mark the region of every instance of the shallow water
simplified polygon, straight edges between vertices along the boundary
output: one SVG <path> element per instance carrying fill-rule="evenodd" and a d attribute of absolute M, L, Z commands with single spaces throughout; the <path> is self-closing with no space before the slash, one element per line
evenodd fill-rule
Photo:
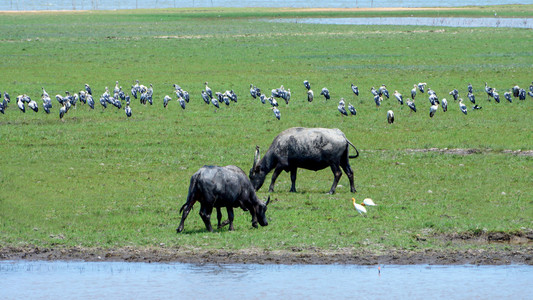
<path fill-rule="evenodd" d="M 410 17 L 386 17 L 384 18 L 309 18 L 287 19 L 280 19 L 272 20 L 272 22 L 291 23 L 320 24 L 347 25 L 405 25 L 428 26 L 463 27 L 499 27 L 522 28 L 526 28 L 533 29 L 533 18 L 447 18 Z"/>
<path fill-rule="evenodd" d="M 425 299 L 429 298 L 464 299 L 525 299 L 533 296 L 533 266 L 518 265 L 504 266 L 440 266 L 418 265 L 403 266 L 393 265 L 380 266 L 382 272 L 378 272 L 378 266 L 332 265 L 201 265 L 174 263 L 75 262 L 0 261 L 0 299 L 57 298 L 63 299 L 96 298 L 121 299 L 202 298 L 233 299 L 238 298 L 251 299 L 319 299 L 328 297 L 370 299 L 393 298 Z"/>
<path fill-rule="evenodd" d="M 273 0 L 269 1 L 251 0 L 241 0 L 237 1 L 233 0 L 0 0 L 0 10 L 70 10 L 99 9 L 103 10 L 118 9 L 190 7 L 297 7 L 301 8 L 316 7 L 342 8 L 355 7 L 365 8 L 370 7 L 444 7 L 474 5 L 489 5 L 529 3 L 531 1 L 497 0 L 487 0 L 483 1 L 467 0 L 462 1 L 454 0 L 429 1 L 421 0 L 342 0 L 332 1 L 310 0 Z"/>

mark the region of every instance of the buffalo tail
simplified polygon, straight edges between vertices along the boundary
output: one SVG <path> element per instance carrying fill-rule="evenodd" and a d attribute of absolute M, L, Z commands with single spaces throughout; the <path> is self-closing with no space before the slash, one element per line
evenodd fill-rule
<path fill-rule="evenodd" d="M 347 139 L 348 144 L 354 148 L 357 154 L 353 156 L 349 156 L 350 159 L 355 158 L 357 158 L 359 155 L 359 153 L 356 147 L 348 140 Z"/>

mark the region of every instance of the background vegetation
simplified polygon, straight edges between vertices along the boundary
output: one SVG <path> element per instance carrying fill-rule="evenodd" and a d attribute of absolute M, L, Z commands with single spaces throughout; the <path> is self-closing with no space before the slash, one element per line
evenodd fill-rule
<path fill-rule="evenodd" d="M 443 11 L 381 12 L 298 12 L 279 9 L 182 9 L 143 11 L 39 13 L 9 13 L 0 15 L 0 90 L 15 95 L 26 93 L 40 104 L 41 86 L 52 95 L 80 91 L 89 82 L 97 99 L 107 85 L 112 89 L 116 80 L 127 90 L 136 79 L 154 86 L 154 106 L 143 106 L 132 100 L 133 117 L 127 119 L 122 109 L 79 106 L 59 121 L 59 104 L 53 99 L 53 114 L 19 112 L 14 100 L 0 119 L 0 246 L 58 246 L 109 247 L 138 246 L 239 249 L 243 248 L 292 249 L 364 247 L 371 250 L 470 247 L 487 247 L 474 244 L 458 245 L 443 241 L 442 236 L 494 232 L 517 233 L 530 232 L 533 226 L 533 158 L 504 151 L 533 150 L 532 100 L 496 103 L 488 102 L 483 88 L 486 81 L 502 94 L 515 84 L 527 89 L 533 79 L 533 31 L 525 29 L 287 24 L 268 22 L 267 18 L 323 16 L 485 16 L 532 17 L 533 6 L 504 6 Z M 350 162 L 356 174 L 357 200 L 370 197 L 377 203 L 364 219 L 353 209 L 348 181 L 344 174 L 335 195 L 326 195 L 333 179 L 330 171 L 298 171 L 297 193 L 288 193 L 291 184 L 287 172 L 279 176 L 268 213 L 270 226 L 253 230 L 248 212 L 236 211 L 235 233 L 225 229 L 207 233 L 195 207 L 185 224 L 184 234 L 174 232 L 179 222 L 178 209 L 186 200 L 190 176 L 201 166 L 235 164 L 248 173 L 256 144 L 264 151 L 279 132 L 292 126 L 340 128 L 362 153 Z M 441 97 L 449 99 L 449 111 L 430 119 L 427 94 L 417 94 L 418 113 L 411 113 L 392 97 L 394 89 L 407 96 L 414 83 L 425 82 Z M 276 120 L 268 106 L 252 99 L 248 93 L 251 82 L 267 93 L 281 85 L 292 90 L 291 105 L 280 104 L 281 120 Z M 206 80 L 214 91 L 234 90 L 239 96 L 238 102 L 214 112 L 214 107 L 205 105 L 199 96 Z M 466 84 L 472 83 L 481 111 L 470 110 L 466 116 L 447 93 L 455 87 L 466 100 Z M 162 100 L 165 94 L 172 95 L 175 82 L 191 93 L 191 101 L 183 111 L 175 100 L 164 110 Z M 377 110 L 369 89 L 385 83 L 392 96 Z M 435 147 L 480 150 L 472 155 L 411 151 Z M 356 117 L 342 118 L 336 108 L 341 96 L 358 110 Z M 306 102 L 305 78 L 311 82 L 316 97 L 313 103 Z M 322 87 L 328 87 L 333 98 L 327 102 L 318 95 Z M 386 123 L 386 110 L 393 109 L 397 120 L 392 126 Z M 358 98 L 351 92 L 350 83 L 358 84 L 361 92 Z M 268 177 L 259 197 L 267 198 Z"/>

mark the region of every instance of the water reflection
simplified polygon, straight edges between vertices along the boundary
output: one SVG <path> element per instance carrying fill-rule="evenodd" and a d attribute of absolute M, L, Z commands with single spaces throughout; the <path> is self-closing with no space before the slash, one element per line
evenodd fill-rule
<path fill-rule="evenodd" d="M 292 23 L 319 24 L 346 25 L 404 25 L 427 26 L 464 27 L 497 27 L 520 28 L 526 28 L 533 29 L 533 18 L 458 18 L 454 17 L 444 18 L 416 17 L 385 17 L 383 18 L 318 18 L 276 19 L 271 22 Z"/>
<path fill-rule="evenodd" d="M 330 297 L 371 299 L 382 298 L 441 298 L 449 299 L 482 298 L 524 298 L 533 295 L 533 266 L 432 266 L 424 265 L 402 266 L 381 266 L 381 275 L 377 266 L 330 265 L 197 265 L 174 263 L 161 264 L 110 262 L 56 262 L 0 261 L 0 299 L 53 298 L 138 298 L 149 299 L 172 298 L 202 298 L 215 297 L 219 299 L 295 298 L 318 299 Z"/>

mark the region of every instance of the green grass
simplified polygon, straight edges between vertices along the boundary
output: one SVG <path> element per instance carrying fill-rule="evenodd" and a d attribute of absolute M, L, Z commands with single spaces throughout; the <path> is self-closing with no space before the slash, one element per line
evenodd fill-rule
<path fill-rule="evenodd" d="M 132 100 L 133 117 L 128 120 L 122 110 L 80 107 L 69 112 L 62 123 L 58 117 L 59 104 L 53 99 L 53 114 L 19 112 L 13 100 L 0 120 L 0 246 L 79 246 L 90 247 L 167 246 L 237 249 L 254 247 L 268 249 L 319 248 L 418 249 L 451 247 L 430 236 L 454 233 L 488 231 L 521 232 L 533 229 L 533 157 L 504 154 L 502 150 L 533 150 L 532 100 L 488 104 L 483 88 L 486 81 L 501 94 L 515 84 L 527 88 L 533 79 L 533 31 L 524 29 L 507 29 L 394 26 L 351 26 L 268 23 L 257 18 L 327 16 L 367 16 L 367 12 L 300 13 L 274 9 L 189 9 L 175 10 L 23 14 L 3 14 L 0 19 L 0 90 L 15 95 L 26 93 L 39 103 L 41 85 L 52 95 L 79 91 L 88 82 L 97 96 L 117 80 L 126 90 L 136 78 L 146 85 L 153 82 L 155 105 L 145 107 Z M 333 182 L 330 170 L 298 172 L 297 193 L 288 193 L 291 184 L 287 172 L 279 176 L 268 215 L 270 226 L 253 230 L 248 212 L 236 211 L 235 233 L 225 229 L 207 233 L 195 207 L 186 222 L 184 234 L 175 234 L 180 218 L 178 210 L 186 199 L 190 176 L 204 164 L 223 165 L 234 164 L 249 172 L 256 144 L 264 151 L 279 132 L 293 126 L 340 128 L 361 151 L 361 157 L 350 161 L 356 175 L 357 200 L 370 196 L 379 206 L 369 209 L 368 218 L 361 218 L 353 208 L 345 174 L 335 195 L 325 195 Z M 386 83 L 392 96 L 395 89 L 407 96 L 413 84 L 424 80 L 441 97 L 449 99 L 450 109 L 430 119 L 427 95 L 417 95 L 418 112 L 414 115 L 391 98 L 376 110 L 369 89 Z M 281 103 L 281 121 L 275 120 L 271 110 L 248 95 L 250 82 L 267 93 L 283 84 L 293 92 L 290 106 Z M 531 5 L 476 8 L 445 11 L 438 14 L 476 17 L 494 14 L 513 17 L 533 16 Z M 240 101 L 215 113 L 212 106 L 206 106 L 199 96 L 205 80 L 215 92 L 234 88 Z M 464 98 L 467 84 L 472 83 L 483 110 L 462 114 L 447 92 L 456 87 Z M 175 101 L 163 110 L 163 95 L 172 95 L 174 82 L 190 92 L 192 99 L 184 112 Z M 485 152 L 466 156 L 431 152 L 406 152 L 406 148 L 478 148 Z M 341 118 L 336 108 L 340 96 L 357 107 L 357 117 Z M 383 12 L 378 15 L 436 16 L 437 11 Z M 307 103 L 303 79 L 311 81 L 316 101 Z M 333 99 L 327 103 L 318 94 L 323 86 L 329 87 Z M 397 120 L 392 126 L 386 123 L 386 111 L 393 108 Z M 361 94 L 357 99 L 349 89 L 352 82 L 360 86 Z M 266 199 L 270 175 L 258 196 Z M 425 242 L 415 240 L 418 233 L 430 237 Z"/>

